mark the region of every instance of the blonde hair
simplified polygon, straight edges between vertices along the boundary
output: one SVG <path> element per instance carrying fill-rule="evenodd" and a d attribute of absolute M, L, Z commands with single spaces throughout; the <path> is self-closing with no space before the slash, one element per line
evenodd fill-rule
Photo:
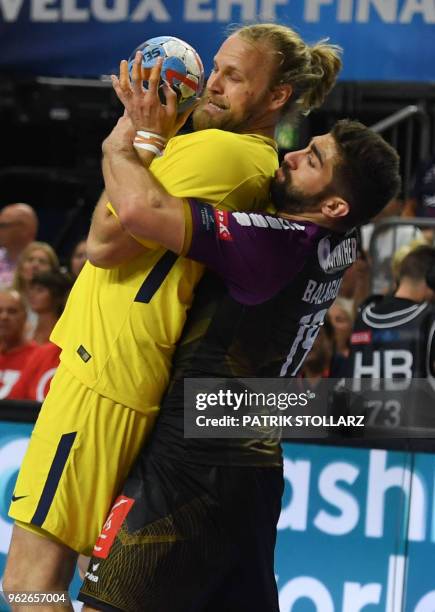
<path fill-rule="evenodd" d="M 342 297 L 343 296 L 338 296 L 333 303 L 331 307 L 334 306 L 341 308 L 348 316 L 351 321 L 352 322 L 353 322 L 355 317 L 354 312 L 353 306 L 352 305 L 352 301 Z"/>
<path fill-rule="evenodd" d="M 22 275 L 22 266 L 24 262 L 34 250 L 41 250 L 47 255 L 52 271 L 58 270 L 60 267 L 59 261 L 57 255 L 52 247 L 48 243 L 44 242 L 34 241 L 29 244 L 20 254 L 14 276 L 13 284 L 12 287 L 21 293 L 26 289 Z"/>
<path fill-rule="evenodd" d="M 336 45 L 328 44 L 326 39 L 320 41 L 311 46 L 305 43 L 299 35 L 289 27 L 271 23 L 262 23 L 243 26 L 232 30 L 232 34 L 236 34 L 253 43 L 269 46 L 278 57 L 276 71 L 271 80 L 272 87 L 282 84 L 291 84 L 293 92 L 283 109 L 282 114 L 295 113 L 308 113 L 311 109 L 321 106 L 326 97 L 334 85 L 338 74 L 342 66 L 341 55 L 342 49 Z"/>

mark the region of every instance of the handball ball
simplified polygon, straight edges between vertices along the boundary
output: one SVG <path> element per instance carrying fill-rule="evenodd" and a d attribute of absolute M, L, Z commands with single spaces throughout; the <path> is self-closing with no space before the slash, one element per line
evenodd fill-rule
<path fill-rule="evenodd" d="M 178 105 L 178 112 L 185 112 L 201 95 L 204 84 L 204 68 L 199 55 L 191 45 L 173 36 L 161 36 L 147 40 L 135 49 L 128 61 L 130 76 L 137 51 L 141 51 L 143 55 L 142 66 L 145 70 L 146 75 L 159 57 L 163 57 L 161 77 L 162 82 L 159 88 L 160 97 L 164 100 L 161 87 L 163 81 L 168 83 L 173 88 L 177 95 Z M 144 80 L 144 87 L 148 82 Z"/>

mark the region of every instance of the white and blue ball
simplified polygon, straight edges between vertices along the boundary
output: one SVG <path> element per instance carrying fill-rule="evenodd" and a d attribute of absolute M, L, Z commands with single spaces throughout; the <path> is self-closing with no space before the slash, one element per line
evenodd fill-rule
<path fill-rule="evenodd" d="M 136 48 L 129 58 L 129 67 L 130 75 L 137 51 L 141 51 L 143 56 L 142 67 L 147 70 L 151 69 L 158 57 L 163 57 L 163 62 L 161 76 L 161 86 L 165 81 L 176 91 L 177 95 L 179 112 L 184 112 L 200 97 L 204 86 L 204 68 L 200 57 L 192 46 L 178 38 L 171 36 L 162 36 L 149 39 Z M 146 79 L 143 86 L 147 87 Z"/>

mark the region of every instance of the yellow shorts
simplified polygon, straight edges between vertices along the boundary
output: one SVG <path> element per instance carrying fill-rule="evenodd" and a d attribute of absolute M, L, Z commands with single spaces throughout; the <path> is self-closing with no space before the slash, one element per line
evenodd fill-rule
<path fill-rule="evenodd" d="M 60 365 L 34 428 L 26 455 L 20 470 L 9 511 L 10 516 L 29 530 L 50 535 L 80 553 L 89 555 L 101 530 L 113 500 L 119 492 L 138 453 L 153 427 L 158 411 L 158 406 L 145 415 L 108 399 L 87 388 Z"/>

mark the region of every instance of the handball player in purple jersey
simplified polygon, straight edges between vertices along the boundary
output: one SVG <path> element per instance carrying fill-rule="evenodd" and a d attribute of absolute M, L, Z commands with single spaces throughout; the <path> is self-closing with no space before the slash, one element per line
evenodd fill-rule
<path fill-rule="evenodd" d="M 103 170 L 108 196 L 126 230 L 142 238 L 154 241 L 180 255 L 198 260 L 210 269 L 196 289 L 195 299 L 173 361 L 172 376 L 156 427 L 115 503 L 95 547 L 79 598 L 86 603 L 85 609 L 160 612 L 278 612 L 279 606 L 273 566 L 275 540 L 283 487 L 280 439 L 189 439 L 184 436 L 184 378 L 279 377 L 296 376 L 338 292 L 343 273 L 357 257 L 356 227 L 372 218 L 397 194 L 400 184 L 398 155 L 381 137 L 357 122 L 339 121 L 328 134 L 314 137 L 305 149 L 287 154 L 270 187 L 276 214 L 219 211 L 201 201 L 180 199 L 169 195 L 145 168 L 152 162 L 154 152 L 144 149 L 139 160 L 134 149 L 135 131 L 128 117 L 123 117 L 103 145 Z M 150 86 L 144 105 L 144 126 L 163 141 L 177 119 L 173 92 L 167 90 L 167 105 L 160 104 L 156 86 Z"/>

